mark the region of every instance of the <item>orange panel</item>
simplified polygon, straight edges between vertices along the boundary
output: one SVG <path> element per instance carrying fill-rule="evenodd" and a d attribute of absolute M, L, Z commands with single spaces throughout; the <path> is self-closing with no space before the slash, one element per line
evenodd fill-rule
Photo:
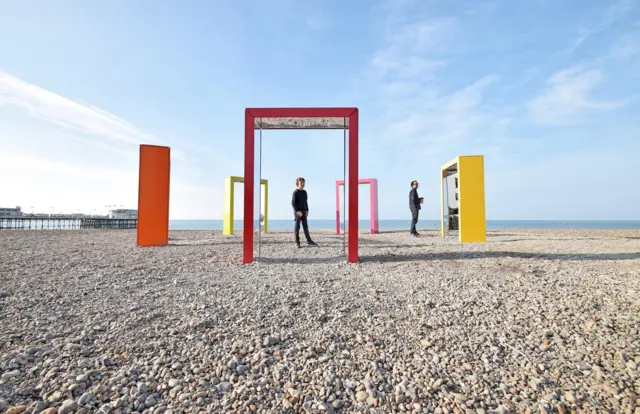
<path fill-rule="evenodd" d="M 169 200 L 170 178 L 170 147 L 148 145 L 140 145 L 139 183 L 137 235 L 137 246 L 158 246 L 168 244 L 169 222 Z"/>

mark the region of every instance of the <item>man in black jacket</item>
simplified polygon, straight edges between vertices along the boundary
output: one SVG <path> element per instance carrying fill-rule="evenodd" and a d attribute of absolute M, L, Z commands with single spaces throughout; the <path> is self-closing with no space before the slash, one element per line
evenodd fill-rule
<path fill-rule="evenodd" d="M 308 245 L 313 246 L 318 246 L 311 238 L 309 233 L 307 219 L 309 212 L 307 200 L 307 193 L 304 189 L 305 183 L 305 179 L 299 176 L 296 180 L 296 190 L 294 190 L 292 198 L 292 206 L 294 211 L 295 229 L 295 241 L 298 248 L 300 248 L 300 239 L 299 232 L 301 223 L 304 231 L 304 232 Z"/>
<path fill-rule="evenodd" d="M 421 208 L 421 203 L 423 202 L 423 198 L 419 197 L 417 191 L 419 185 L 417 181 L 415 180 L 411 182 L 411 188 L 409 196 L 409 205 L 412 216 L 410 234 L 417 237 L 419 235 L 416 229 L 416 226 L 418 221 L 419 211 Z"/>

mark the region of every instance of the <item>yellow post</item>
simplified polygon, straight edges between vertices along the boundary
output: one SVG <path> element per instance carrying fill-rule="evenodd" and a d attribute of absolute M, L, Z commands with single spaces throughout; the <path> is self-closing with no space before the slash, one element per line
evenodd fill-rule
<path fill-rule="evenodd" d="M 441 230 L 442 238 L 445 234 L 445 208 L 447 217 L 449 213 L 448 204 L 444 202 L 449 198 L 444 189 L 444 180 L 448 175 L 458 174 L 458 233 L 459 241 L 463 243 L 476 242 L 486 242 L 486 224 L 484 178 L 484 158 L 481 154 L 471 156 L 460 156 L 443 165 L 441 169 L 441 201 L 442 205 Z"/>
<path fill-rule="evenodd" d="M 235 181 L 234 178 L 240 178 L 238 177 L 229 176 L 224 178 L 224 195 L 223 218 L 223 235 L 232 235 L 234 231 L 234 185 Z"/>
<path fill-rule="evenodd" d="M 484 187 L 484 161 L 481 155 L 474 156 L 459 156 L 459 170 L 459 209 L 460 213 L 459 220 L 459 238 L 460 242 L 486 242 L 485 192 Z"/>
<path fill-rule="evenodd" d="M 262 193 L 261 200 L 261 209 L 263 213 L 264 218 L 263 231 L 264 233 L 268 233 L 268 202 L 267 204 L 268 196 L 268 180 L 261 180 L 261 189 Z"/>
<path fill-rule="evenodd" d="M 234 183 L 244 183 L 244 178 L 237 176 L 227 176 L 224 180 L 223 231 L 223 235 L 230 235 L 234 234 Z M 262 213 L 264 217 L 264 233 L 267 233 L 268 229 L 268 180 L 262 178 L 261 183 L 262 198 L 261 205 Z"/>

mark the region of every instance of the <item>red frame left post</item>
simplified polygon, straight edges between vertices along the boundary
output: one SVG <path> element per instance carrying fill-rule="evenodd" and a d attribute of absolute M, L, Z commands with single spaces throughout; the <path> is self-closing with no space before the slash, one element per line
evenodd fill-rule
<path fill-rule="evenodd" d="M 139 174 L 137 231 L 137 246 L 144 247 L 168 245 L 169 229 L 169 202 L 170 180 L 170 147 L 147 145 L 140 145 Z"/>

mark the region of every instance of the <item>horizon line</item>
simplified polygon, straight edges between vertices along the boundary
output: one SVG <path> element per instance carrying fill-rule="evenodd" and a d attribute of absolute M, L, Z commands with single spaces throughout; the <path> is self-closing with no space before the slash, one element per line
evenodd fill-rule
<path fill-rule="evenodd" d="M 590 218 L 592 219 L 486 219 L 486 221 L 514 221 L 547 222 L 551 221 L 566 222 L 595 221 L 617 222 L 640 221 L 640 218 L 634 219 L 596 219 Z M 222 221 L 224 218 L 171 218 L 168 220 L 179 221 Z M 411 218 L 389 218 L 383 219 L 379 218 L 379 221 L 411 221 Z M 292 218 L 269 218 L 269 221 L 293 221 Z M 335 218 L 309 218 L 309 220 L 335 221 Z M 437 218 L 427 218 L 425 219 L 421 219 L 418 221 L 441 221 Z M 244 219 L 237 219 L 233 222 L 242 222 Z M 370 218 L 359 218 L 359 220 L 370 220 Z M 259 219 L 255 218 L 256 222 Z"/>

